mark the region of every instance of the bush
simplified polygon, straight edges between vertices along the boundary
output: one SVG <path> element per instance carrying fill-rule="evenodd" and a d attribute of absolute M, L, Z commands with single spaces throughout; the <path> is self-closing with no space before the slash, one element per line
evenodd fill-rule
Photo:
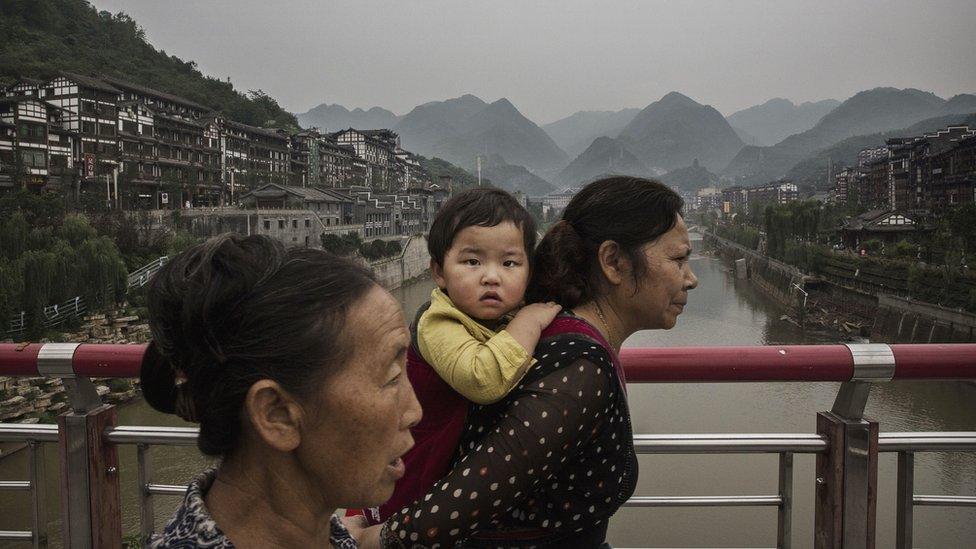
<path fill-rule="evenodd" d="M 901 240 L 895 247 L 893 254 L 895 257 L 906 258 L 915 258 L 919 250 L 917 246 L 905 240 Z"/>
<path fill-rule="evenodd" d="M 882 246 L 881 240 L 873 239 L 862 242 L 860 248 L 864 249 L 869 253 L 876 253 L 881 250 Z"/>
<path fill-rule="evenodd" d="M 362 243 L 358 233 L 350 233 L 340 236 L 333 234 L 321 233 L 320 238 L 321 244 L 323 249 L 336 255 L 343 256 L 347 256 L 361 249 Z"/>

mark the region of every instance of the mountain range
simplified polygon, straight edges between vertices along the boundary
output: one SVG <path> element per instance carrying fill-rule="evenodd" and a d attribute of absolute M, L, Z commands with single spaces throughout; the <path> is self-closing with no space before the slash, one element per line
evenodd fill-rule
<path fill-rule="evenodd" d="M 580 111 L 560 120 L 542 126 L 543 130 L 571 157 L 575 157 L 584 151 L 599 137 L 617 137 L 621 131 L 642 110 L 637 108 L 629 108 L 617 111 Z"/>
<path fill-rule="evenodd" d="M 971 109 L 976 97 L 971 95 L 956 96 L 947 101 L 931 93 L 913 89 L 877 88 L 861 92 L 848 99 L 825 115 L 816 125 L 808 130 L 790 136 L 770 147 L 745 146 L 723 171 L 722 175 L 731 177 L 744 184 L 764 183 L 784 176 L 794 165 L 818 151 L 851 137 L 904 128 L 922 120 L 942 115 L 964 113 Z"/>
<path fill-rule="evenodd" d="M 659 177 L 684 190 L 720 183 L 761 184 L 787 175 L 802 183 L 826 178 L 828 157 L 835 163 L 850 163 L 851 151 L 860 144 L 877 146 L 894 131 L 905 131 L 924 120 L 930 126 L 960 120 L 954 115 L 976 113 L 976 95 L 964 94 L 945 100 L 931 93 L 915 89 L 877 88 L 863 91 L 842 102 L 827 100 L 797 104 L 779 97 L 727 116 L 676 91 L 642 108 L 613 111 L 582 111 L 541 127 L 522 115 L 508 99 L 488 103 L 471 94 L 447 100 L 424 103 L 401 117 L 379 106 L 366 110 L 324 104 L 297 116 L 303 124 L 314 122 L 321 128 L 356 127 L 362 129 L 389 127 L 400 134 L 404 148 L 429 157 L 439 157 L 474 172 L 476 158 L 482 157 L 482 176 L 500 187 L 538 196 L 555 186 L 576 186 L 608 173 Z"/>
<path fill-rule="evenodd" d="M 400 118 L 392 112 L 379 107 L 373 107 L 367 110 L 356 108 L 351 111 L 342 105 L 334 104 L 321 104 L 306 112 L 295 115 L 300 125 L 307 128 L 316 127 L 323 132 L 327 131 L 332 132 L 348 128 L 365 129 L 381 129 L 393 127 Z"/>
<path fill-rule="evenodd" d="M 773 145 L 791 135 L 810 129 L 826 114 L 841 104 L 841 102 L 831 99 L 814 102 L 807 102 L 797 105 L 787 99 L 773 98 L 764 103 L 734 113 L 725 118 L 736 131 L 756 139 L 752 144 L 750 139 L 742 139 L 749 144 L 763 146 Z"/>

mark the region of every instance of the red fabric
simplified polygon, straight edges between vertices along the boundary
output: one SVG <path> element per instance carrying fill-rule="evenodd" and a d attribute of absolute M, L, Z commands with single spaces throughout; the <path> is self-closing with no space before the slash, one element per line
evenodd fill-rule
<path fill-rule="evenodd" d="M 369 524 L 376 524 L 385 520 L 391 515 L 426 494 L 432 486 L 449 472 L 452 459 L 458 447 L 465 425 L 469 401 L 451 388 L 423 358 L 412 345 L 407 354 L 407 374 L 423 410 L 422 420 L 411 430 L 415 441 L 414 447 L 403 456 L 406 474 L 397 484 L 391 498 L 379 508 L 378 522 L 374 513 L 361 510 L 350 510 L 347 514 L 364 514 Z"/>

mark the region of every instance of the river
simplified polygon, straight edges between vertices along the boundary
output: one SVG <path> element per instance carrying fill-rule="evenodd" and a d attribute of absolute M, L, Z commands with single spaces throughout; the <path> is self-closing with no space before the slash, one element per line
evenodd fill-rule
<path fill-rule="evenodd" d="M 724 384 L 634 384 L 628 389 L 635 433 L 814 433 L 816 413 L 831 408 L 839 383 L 732 383 Z M 674 330 L 639 332 L 626 341 L 625 346 L 745 345 L 831 342 L 830 334 L 805 331 L 779 319 L 783 310 L 747 281 L 735 280 L 719 260 L 695 254 L 691 263 L 700 280 Z M 623 509 L 616 514 L 610 526 L 610 541 L 616 547 L 775 547 L 776 508 L 732 508 Z M 636 496 L 774 494 L 777 489 L 777 456 L 771 455 L 667 456 L 640 457 L 640 480 Z M 865 415 L 879 420 L 881 431 L 934 430 L 976 430 L 976 384 L 942 382 L 893 382 L 874 386 Z M 971 508 L 915 507 L 915 547 L 960 548 L 976 546 L 976 516 Z M 976 495 L 976 454 L 917 454 L 915 493 Z M 812 548 L 814 455 L 795 456 L 793 534 L 794 548 Z M 152 451 L 154 482 L 180 484 L 207 464 L 193 448 L 155 447 Z M 896 456 L 891 454 L 880 455 L 877 548 L 894 547 Z M 125 447 L 120 450 L 124 529 L 131 534 L 138 531 L 135 448 Z M 45 449 L 51 546 L 61 546 L 58 512 L 56 447 L 49 445 Z M 0 530 L 25 528 L 29 523 L 29 501 L 26 495 L 7 492 L 0 503 Z M 156 413 L 141 401 L 120 408 L 121 424 L 185 425 L 178 419 Z M 428 297 L 432 282 L 423 279 L 395 292 L 409 318 Z M 26 461 L 23 452 L 0 462 L 0 480 L 25 479 Z M 155 513 L 158 527 L 168 519 L 179 498 L 156 497 Z"/>

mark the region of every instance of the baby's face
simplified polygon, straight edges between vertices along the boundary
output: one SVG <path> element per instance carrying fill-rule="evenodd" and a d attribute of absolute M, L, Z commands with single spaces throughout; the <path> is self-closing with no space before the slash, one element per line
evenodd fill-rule
<path fill-rule="evenodd" d="M 474 226 L 466 227 L 456 234 L 451 247 L 445 255 L 442 266 L 433 265 L 433 277 L 438 286 L 447 292 L 454 304 L 467 315 L 480 320 L 495 320 L 518 307 L 522 302 L 529 277 L 529 262 L 524 246 L 522 230 L 512 222 L 504 222 L 492 227 Z"/>

